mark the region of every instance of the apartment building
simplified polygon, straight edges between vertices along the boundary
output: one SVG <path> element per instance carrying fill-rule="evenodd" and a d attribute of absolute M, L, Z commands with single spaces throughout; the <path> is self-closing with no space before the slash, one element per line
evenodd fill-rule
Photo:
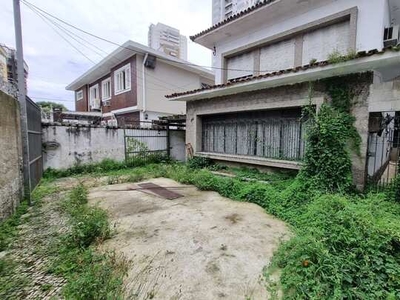
<path fill-rule="evenodd" d="M 213 0 L 212 7 L 212 23 L 213 25 L 224 20 L 254 5 L 261 0 Z"/>
<path fill-rule="evenodd" d="M 7 53 L 4 48 L 0 46 L 0 81 L 4 81 L 3 82 L 8 80 L 7 63 Z"/>
<path fill-rule="evenodd" d="M 2 90 L 10 94 L 15 95 L 17 91 L 18 79 L 18 75 L 16 54 L 16 50 L 0 43 L 0 81 Z M 29 72 L 29 68 L 26 62 L 24 60 L 24 70 L 25 86 L 27 90 L 27 80 Z"/>
<path fill-rule="evenodd" d="M 382 116 L 388 112 L 394 114 L 400 112 L 400 54 L 397 47 L 390 48 L 399 44 L 400 5 L 398 0 L 313 0 L 303 1 L 281 0 L 264 0 L 243 12 L 236 14 L 191 37 L 193 41 L 215 51 L 216 85 L 198 90 L 172 94 L 166 97 L 173 101 L 187 102 L 187 143 L 193 147 L 193 152 L 198 156 L 209 157 L 215 160 L 255 165 L 269 168 L 300 169 L 305 149 L 305 130 L 300 118 L 302 109 L 311 100 L 316 109 L 330 99 L 327 80 L 343 80 L 359 92 L 353 100 L 352 114 L 357 118 L 355 125 L 362 139 L 361 155 L 353 154 L 353 172 L 355 184 L 361 188 L 367 179 L 384 170 L 390 151 L 386 151 L 381 165 L 374 167 L 374 174 L 369 174 L 366 167 L 370 162 L 371 150 L 368 141 L 375 133 L 369 124 L 372 113 Z M 347 56 L 343 62 L 331 58 L 340 56 Z M 314 86 L 314 92 L 310 96 L 309 89 L 310 81 Z"/>
<path fill-rule="evenodd" d="M 172 57 L 164 53 L 132 41 L 127 41 L 104 59 L 66 87 L 66 89 L 75 92 L 75 104 L 77 112 L 92 112 L 96 116 L 100 114 L 104 121 L 117 121 L 118 125 L 129 124 L 137 124 L 141 121 L 158 120 L 158 117 L 185 113 L 186 109 L 185 103 L 171 102 L 166 100 L 164 96 L 172 91 L 182 91 L 188 87 L 195 89 L 214 84 L 214 74 L 206 69 L 194 66 L 186 61 Z"/>
<path fill-rule="evenodd" d="M 152 24 L 150 25 L 148 35 L 148 46 L 158 51 L 161 51 L 168 55 L 185 60 L 187 60 L 187 39 L 185 36 L 181 35 L 179 30 L 170 26 L 160 23 L 155 24 L 157 25 Z"/>

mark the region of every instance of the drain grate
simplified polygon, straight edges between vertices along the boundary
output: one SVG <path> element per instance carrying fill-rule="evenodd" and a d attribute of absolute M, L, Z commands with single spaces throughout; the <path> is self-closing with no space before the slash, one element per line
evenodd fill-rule
<path fill-rule="evenodd" d="M 184 196 L 180 194 L 169 190 L 166 188 L 165 188 L 153 183 L 140 183 L 142 184 L 138 184 L 141 188 L 157 195 L 165 199 L 172 200 L 182 197 Z"/>

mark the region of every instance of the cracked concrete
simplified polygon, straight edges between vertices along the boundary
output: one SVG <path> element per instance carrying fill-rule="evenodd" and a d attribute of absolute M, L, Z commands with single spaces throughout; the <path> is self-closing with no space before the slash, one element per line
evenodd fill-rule
<path fill-rule="evenodd" d="M 155 183 L 185 196 L 174 200 L 167 200 L 135 189 L 137 185 L 132 183 L 90 188 L 89 199 L 90 204 L 97 204 L 109 212 L 110 220 L 117 230 L 116 235 L 105 243 L 104 247 L 122 254 L 132 262 L 126 281 L 127 288 L 126 297 L 130 299 L 269 299 L 261 271 L 270 261 L 274 252 L 282 239 L 286 239 L 290 234 L 285 223 L 267 214 L 257 205 L 233 201 L 222 197 L 218 193 L 199 191 L 196 187 L 183 185 L 169 179 L 160 178 L 145 181 Z"/>

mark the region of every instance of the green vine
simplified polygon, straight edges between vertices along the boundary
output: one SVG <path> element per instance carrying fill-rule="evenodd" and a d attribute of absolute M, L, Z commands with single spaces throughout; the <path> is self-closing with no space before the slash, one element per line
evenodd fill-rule
<path fill-rule="evenodd" d="M 307 144 L 303 168 L 300 175 L 303 180 L 307 180 L 311 185 L 318 189 L 334 192 L 348 190 L 352 185 L 351 159 L 349 150 L 353 150 L 358 154 L 360 154 L 361 139 L 354 125 L 355 117 L 351 115 L 352 99 L 356 96 L 356 92 L 341 77 L 326 81 L 327 92 L 331 99 L 331 103 L 322 105 L 317 113 L 311 102 L 314 91 L 313 83 L 310 83 L 309 93 L 310 105 L 303 111 L 303 118 L 307 118 Z"/>

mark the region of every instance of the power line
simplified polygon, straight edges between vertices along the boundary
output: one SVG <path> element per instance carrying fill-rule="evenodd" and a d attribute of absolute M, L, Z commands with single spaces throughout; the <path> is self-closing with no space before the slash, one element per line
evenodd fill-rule
<path fill-rule="evenodd" d="M 31 4 L 24 4 L 30 9 L 45 21 L 45 19 L 52 23 L 56 26 L 60 28 L 61 30 L 65 28 L 60 25 L 49 18 L 45 15 L 41 13 L 30 5 Z M 159 91 L 165 91 L 165 89 L 169 90 L 173 92 L 176 92 L 176 90 L 170 88 L 156 83 L 149 80 L 149 83 L 164 89 L 152 89 L 150 90 Z M 81 45 L 84 46 L 90 50 L 94 51 L 95 50 L 89 48 L 85 45 L 80 42 L 72 36 L 70 35 L 72 34 L 80 38 L 81 39 L 86 42 L 90 44 L 91 43 L 81 37 L 70 31 L 69 31 L 71 34 L 67 34 Z M 167 85 L 172 85 L 181 90 L 185 88 L 177 86 L 171 83 L 166 82 L 150 74 L 146 73 L 147 75 L 148 76 L 153 78 Z M 59 32 L 57 32 L 62 38 L 68 42 L 69 42 L 66 38 L 62 37 Z M 119 61 L 120 60 L 117 60 L 117 64 L 123 62 L 123 60 Z M 87 58 L 87 56 L 82 53 L 82 52 L 78 50 L 79 52 Z M 97 51 L 96 54 L 97 54 L 103 58 L 105 56 L 101 56 Z M 54 31 L 55 29 L 46 22 Z M 142 79 L 138 73 L 137 76 L 141 79 Z M 76 49 L 71 43 L 68 43 L 72 46 Z M 92 45 L 97 48 L 97 47 L 92 44 L 90 45 Z M 107 53 L 102 50 L 104 53 Z M 59 27 L 61 26 L 62 28 Z"/>
<path fill-rule="evenodd" d="M 58 35 L 72 47 L 77 51 L 83 56 L 94 64 L 97 64 L 87 56 L 80 50 L 68 40 L 58 32 L 58 30 L 50 24 L 48 23 L 47 19 L 42 16 L 43 15 L 38 14 L 40 18 L 52 28 L 56 33 Z M 28 4 L 23 3 L 26 5 L 29 7 Z"/>
<path fill-rule="evenodd" d="M 95 48 L 100 51 L 107 55 L 107 52 L 81 37 L 60 24 L 49 18 L 45 15 L 29 4 L 25 4 L 30 6 L 28 7 L 39 15 L 41 15 L 48 20 L 62 31 L 64 32 L 73 39 L 77 42 L 85 47 L 90 50 L 94 52 L 101 57 L 104 58 L 104 56 L 95 50 L 90 48 L 86 45 L 82 44 L 81 42 L 76 39 L 76 37 L 82 40 L 94 48 Z"/>
<path fill-rule="evenodd" d="M 20 0 L 26 5 L 31 5 L 45 14 L 57 20 L 62 23 L 88 35 L 89 35 L 98 39 L 133 52 L 138 53 L 145 55 L 146 53 L 134 50 L 128 47 L 119 44 L 112 41 L 99 36 L 82 29 L 57 17 L 53 15 L 33 4 L 25 0 Z M 210 66 L 201 66 L 193 63 L 176 61 L 171 59 L 163 58 L 158 58 L 161 60 L 189 66 L 193 66 L 197 67 L 208 68 L 230 71 L 257 72 L 266 73 L 271 72 L 277 70 L 260 70 L 250 69 L 252 70 L 229 68 L 225 68 Z"/>

